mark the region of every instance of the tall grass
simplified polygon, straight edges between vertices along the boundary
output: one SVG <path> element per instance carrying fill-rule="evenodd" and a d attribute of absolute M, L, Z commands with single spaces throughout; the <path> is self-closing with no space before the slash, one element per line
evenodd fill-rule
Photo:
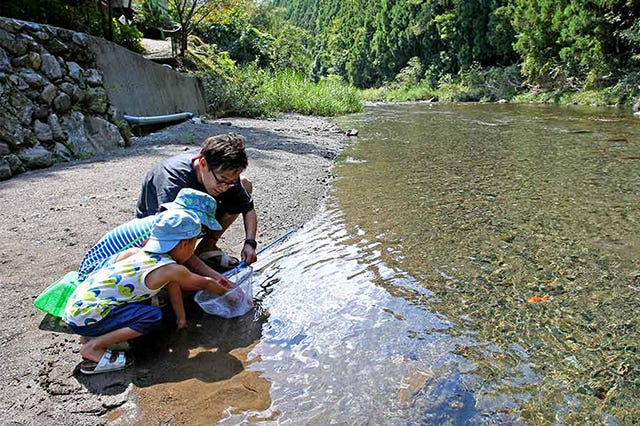
<path fill-rule="evenodd" d="M 364 108 L 358 90 L 337 78 L 329 78 L 314 82 L 293 71 L 283 70 L 271 72 L 252 65 L 241 67 L 230 67 L 198 73 L 204 84 L 206 96 L 212 113 L 218 116 L 233 115 L 255 117 L 272 117 L 284 112 L 295 112 L 308 115 L 330 116 L 360 111 Z"/>
<path fill-rule="evenodd" d="M 314 83 L 298 73 L 288 70 L 284 70 L 275 73 L 270 81 L 266 84 L 264 88 L 269 98 L 273 101 L 275 110 L 286 112 L 297 112 L 302 114 L 328 116 L 361 111 L 363 107 L 359 92 L 356 88 L 347 84 L 339 78 L 333 77 L 326 78 Z"/>

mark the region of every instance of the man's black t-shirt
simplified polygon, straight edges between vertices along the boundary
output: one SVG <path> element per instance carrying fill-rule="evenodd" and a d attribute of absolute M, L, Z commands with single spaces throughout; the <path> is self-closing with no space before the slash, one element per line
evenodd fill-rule
<path fill-rule="evenodd" d="M 159 163 L 150 170 L 144 178 L 136 209 L 136 217 L 141 218 L 158 213 L 161 204 L 174 201 L 179 191 L 184 188 L 190 188 L 207 193 L 205 187 L 199 183 L 192 165 L 192 161 L 200 153 L 196 152 L 188 152 L 171 157 Z M 223 193 L 214 197 L 218 203 L 218 211 L 215 216 L 219 217 L 218 212 L 225 212 L 232 214 L 245 213 L 254 209 L 252 197 L 241 184 L 240 179 L 234 185 Z"/>

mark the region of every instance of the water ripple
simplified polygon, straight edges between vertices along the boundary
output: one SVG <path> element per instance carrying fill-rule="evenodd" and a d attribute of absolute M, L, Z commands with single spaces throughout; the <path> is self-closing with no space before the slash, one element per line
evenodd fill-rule
<path fill-rule="evenodd" d="M 481 417 L 493 413 L 501 419 L 515 419 L 499 412 L 499 404 L 506 403 L 496 390 L 499 385 L 479 381 L 474 373 L 475 365 L 459 353 L 459 348 L 478 344 L 468 335 L 447 333 L 452 324 L 428 309 L 424 301 L 433 295 L 404 271 L 388 267 L 381 259 L 378 241 L 364 241 L 363 235 L 351 234 L 346 230 L 341 213 L 336 208 L 328 209 L 278 247 L 262 256 L 255 288 L 269 317 L 263 328 L 262 337 L 250 356 L 255 361 L 250 367 L 271 382 L 272 406 L 263 412 L 244 412 L 229 415 L 222 423 L 231 424 L 268 418 L 280 424 L 414 424 L 456 419 L 460 422 L 480 423 Z M 476 407 L 478 395 L 482 398 L 482 410 Z M 492 391 L 482 393 L 482 386 Z"/>

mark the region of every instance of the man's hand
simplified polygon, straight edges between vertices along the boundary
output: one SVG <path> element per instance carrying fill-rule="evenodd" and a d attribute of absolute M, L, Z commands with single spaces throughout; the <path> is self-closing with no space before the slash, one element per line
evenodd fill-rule
<path fill-rule="evenodd" d="M 242 250 L 241 255 L 241 260 L 245 262 L 248 266 L 256 261 L 257 261 L 256 246 L 255 240 L 246 240 Z"/>

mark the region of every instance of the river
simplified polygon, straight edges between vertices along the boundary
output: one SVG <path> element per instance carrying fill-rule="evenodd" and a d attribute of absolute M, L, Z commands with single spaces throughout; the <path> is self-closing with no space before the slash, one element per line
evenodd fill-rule
<path fill-rule="evenodd" d="M 633 424 L 640 419 L 640 257 L 640 122 L 624 112 L 608 109 L 529 105 L 417 104 L 370 106 L 365 112 L 336 119 L 343 128 L 358 128 L 359 134 L 337 163 L 335 193 L 318 217 L 261 260 L 254 288 L 269 316 L 263 327 L 262 338 L 253 351 L 251 368 L 271 382 L 271 407 L 263 412 L 231 412 L 222 423 L 233 424 L 245 420 L 300 424 Z"/>

